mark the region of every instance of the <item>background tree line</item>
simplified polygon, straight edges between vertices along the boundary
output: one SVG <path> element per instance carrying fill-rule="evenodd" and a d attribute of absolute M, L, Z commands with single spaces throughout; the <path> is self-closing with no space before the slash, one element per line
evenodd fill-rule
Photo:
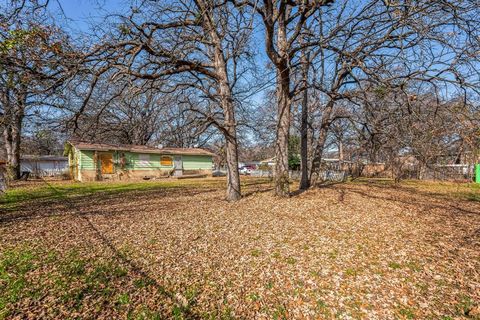
<path fill-rule="evenodd" d="M 404 1 L 308 0 L 218 0 L 132 1 L 130 9 L 108 15 L 95 26 L 95 33 L 83 38 L 65 27 L 69 24 L 51 12 L 53 4 L 48 1 L 12 1 L 0 12 L 0 111 L 3 143 L 12 177 L 18 177 L 22 136 L 24 146 L 63 140 L 68 137 L 92 141 L 189 147 L 206 146 L 215 148 L 224 155 L 227 172 L 227 200 L 238 200 L 241 196 L 238 162 L 240 157 L 252 150 L 265 150 L 257 154 L 274 152 L 276 195 L 289 196 L 288 167 L 299 166 L 302 171 L 301 188 L 306 189 L 317 182 L 321 162 L 326 153 L 334 149 L 344 158 L 387 162 L 393 166 L 399 155 L 410 153 L 426 168 L 441 153 L 463 150 L 474 152 L 479 148 L 479 68 L 480 37 L 477 19 L 480 9 L 476 0 Z"/>

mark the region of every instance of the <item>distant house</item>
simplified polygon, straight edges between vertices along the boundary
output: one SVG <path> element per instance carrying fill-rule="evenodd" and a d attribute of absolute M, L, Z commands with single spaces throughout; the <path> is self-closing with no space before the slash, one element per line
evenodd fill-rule
<path fill-rule="evenodd" d="M 276 157 L 272 157 L 272 158 L 265 159 L 260 161 L 259 164 L 260 166 L 264 165 L 263 166 L 267 165 L 267 166 L 271 167 L 275 166 L 276 162 Z"/>
<path fill-rule="evenodd" d="M 28 172 L 34 176 L 42 177 L 55 176 L 63 174 L 68 172 L 68 158 L 63 156 L 41 155 L 22 155 L 20 161 L 20 170 L 23 172 Z"/>
<path fill-rule="evenodd" d="M 160 148 L 138 145 L 116 145 L 110 144 L 78 142 L 72 141 L 66 143 L 64 155 L 68 156 L 70 172 L 73 179 L 79 181 L 85 181 L 109 179 L 127 179 L 158 178 L 172 175 L 179 176 L 186 174 L 194 174 L 198 173 L 207 174 L 212 174 L 212 159 L 214 154 L 206 150 L 199 148 Z"/>

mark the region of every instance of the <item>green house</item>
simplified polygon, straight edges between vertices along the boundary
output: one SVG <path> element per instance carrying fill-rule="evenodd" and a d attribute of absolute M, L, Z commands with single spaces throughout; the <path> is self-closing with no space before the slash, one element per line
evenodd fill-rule
<path fill-rule="evenodd" d="M 159 148 L 137 145 L 118 145 L 99 143 L 91 143 L 70 141 L 65 144 L 64 154 L 68 157 L 71 177 L 77 181 L 107 180 L 105 179 L 117 180 L 155 178 L 174 176 L 180 176 L 186 174 L 211 174 L 214 154 L 201 148 Z"/>

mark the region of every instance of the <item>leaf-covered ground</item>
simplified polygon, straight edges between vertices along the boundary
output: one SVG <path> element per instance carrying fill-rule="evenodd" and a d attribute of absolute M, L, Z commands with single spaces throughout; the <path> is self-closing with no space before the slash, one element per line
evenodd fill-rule
<path fill-rule="evenodd" d="M 197 319 L 232 319 L 480 319 L 480 188 L 473 185 L 426 183 L 405 183 L 396 186 L 388 182 L 365 181 L 327 186 L 296 194 L 287 200 L 273 197 L 271 183 L 265 180 L 244 179 L 244 199 L 235 203 L 224 202 L 224 179 L 151 182 L 133 184 L 96 183 L 84 184 L 54 183 L 49 187 L 41 183 L 19 186 L 0 202 L 0 318 L 66 318 Z"/>

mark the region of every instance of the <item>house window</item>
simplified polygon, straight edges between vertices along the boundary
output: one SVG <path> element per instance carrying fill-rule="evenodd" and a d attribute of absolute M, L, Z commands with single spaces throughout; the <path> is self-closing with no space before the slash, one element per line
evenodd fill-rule
<path fill-rule="evenodd" d="M 139 154 L 139 161 L 138 165 L 141 167 L 148 167 L 150 164 L 150 154 Z"/>
<path fill-rule="evenodd" d="M 173 158 L 169 156 L 161 156 L 160 158 L 160 162 L 161 166 L 169 166 L 169 167 L 173 165 Z"/>
<path fill-rule="evenodd" d="M 150 155 L 148 154 L 139 154 L 139 160 L 142 161 L 150 161 Z"/>

